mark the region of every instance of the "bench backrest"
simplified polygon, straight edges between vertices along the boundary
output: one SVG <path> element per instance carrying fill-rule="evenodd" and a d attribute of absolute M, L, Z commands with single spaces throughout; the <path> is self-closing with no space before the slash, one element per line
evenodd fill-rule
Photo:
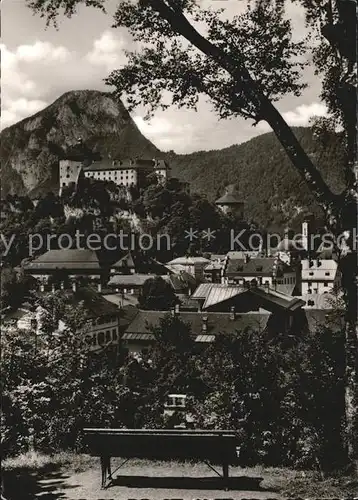
<path fill-rule="evenodd" d="M 127 458 L 172 459 L 222 459 L 233 460 L 236 456 L 236 447 L 238 443 L 235 432 L 222 430 L 218 431 L 175 429 L 162 430 L 150 429 L 84 429 L 85 442 L 91 454 L 97 456 L 106 455 Z"/>

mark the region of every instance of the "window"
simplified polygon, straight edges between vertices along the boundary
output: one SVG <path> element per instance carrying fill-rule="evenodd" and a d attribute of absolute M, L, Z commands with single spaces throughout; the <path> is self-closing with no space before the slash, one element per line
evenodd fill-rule
<path fill-rule="evenodd" d="M 104 332 L 100 332 L 98 335 L 98 343 L 100 346 L 104 345 L 105 337 Z"/>
<path fill-rule="evenodd" d="M 307 305 L 310 306 L 314 306 L 314 301 L 312 300 L 308 300 Z"/>
<path fill-rule="evenodd" d="M 314 272 L 309 272 L 310 277 L 311 276 L 314 276 Z"/>
<path fill-rule="evenodd" d="M 328 287 L 328 283 L 325 282 L 324 285 L 324 287 Z"/>
<path fill-rule="evenodd" d="M 325 276 L 329 276 L 330 274 L 330 272 L 325 272 Z"/>
<path fill-rule="evenodd" d="M 117 329 L 113 329 L 112 332 L 112 337 L 113 341 L 114 341 L 118 340 Z"/>
<path fill-rule="evenodd" d="M 111 333 L 108 329 L 105 334 L 106 343 L 107 343 L 111 342 L 112 338 L 111 340 Z"/>

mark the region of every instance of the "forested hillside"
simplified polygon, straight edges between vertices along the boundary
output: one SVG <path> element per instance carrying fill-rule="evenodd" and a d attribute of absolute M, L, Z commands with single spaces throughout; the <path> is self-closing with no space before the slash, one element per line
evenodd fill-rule
<path fill-rule="evenodd" d="M 246 215 L 263 226 L 273 230 L 285 224 L 298 225 L 304 211 L 311 211 L 320 217 L 321 213 L 304 182 L 296 172 L 278 141 L 273 133 L 268 133 L 256 137 L 245 143 L 220 150 L 202 151 L 186 155 L 168 154 L 172 169 L 172 174 L 191 183 L 191 191 L 205 192 L 211 201 L 224 192 L 226 184 L 235 184 L 245 206 Z M 339 136 L 328 136 L 323 144 L 314 140 L 311 128 L 294 128 L 296 136 L 318 166 L 324 178 L 334 191 L 338 192 L 343 189 L 342 158 L 342 150 Z"/>

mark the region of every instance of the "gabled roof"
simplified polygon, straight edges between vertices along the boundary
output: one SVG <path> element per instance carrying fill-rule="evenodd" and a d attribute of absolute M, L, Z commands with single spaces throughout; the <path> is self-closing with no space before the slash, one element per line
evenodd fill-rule
<path fill-rule="evenodd" d="M 131 252 L 129 252 L 115 263 L 111 265 L 111 268 L 116 269 L 131 268 L 135 268 L 135 266 L 133 258 Z"/>
<path fill-rule="evenodd" d="M 276 291 L 277 291 L 289 296 L 292 296 L 294 290 L 296 285 L 294 284 L 277 284 L 276 287 Z"/>
<path fill-rule="evenodd" d="M 210 260 L 203 257 L 195 257 L 182 256 L 184 257 L 179 257 L 174 259 L 167 263 L 169 266 L 178 265 L 186 266 L 190 265 L 190 266 L 198 264 L 202 265 L 211 263 L 210 262 Z"/>
<path fill-rule="evenodd" d="M 161 170 L 165 170 L 169 169 L 169 166 L 165 160 L 147 159 L 135 159 L 113 160 L 108 158 L 98 161 L 94 162 L 84 168 L 85 172 L 96 171 L 125 170 L 152 170 L 153 172 L 158 169 Z"/>
<path fill-rule="evenodd" d="M 235 285 L 230 285 L 210 283 L 200 285 L 191 297 L 193 299 L 200 300 L 204 300 L 203 309 L 205 309 L 237 297 L 242 294 L 251 294 L 257 300 L 258 298 L 261 308 L 269 310 L 277 306 L 285 310 L 293 311 L 303 306 L 305 302 L 298 298 L 287 295 L 271 288 L 269 289 L 257 286 L 251 288 Z"/>
<path fill-rule="evenodd" d="M 153 274 L 130 274 L 128 275 L 118 275 L 112 276 L 108 283 L 108 287 L 120 287 L 118 286 L 125 287 L 139 287 L 143 286 L 145 282 L 149 279 L 157 277 Z"/>
<path fill-rule="evenodd" d="M 205 301 L 203 305 L 203 309 L 206 309 L 212 306 L 228 300 L 234 297 L 248 291 L 242 287 L 243 288 L 237 287 L 229 287 L 225 286 L 221 287 L 217 287 L 213 286 L 206 297 Z"/>
<path fill-rule="evenodd" d="M 243 203 L 237 194 L 233 193 L 227 193 L 215 201 L 215 204 L 220 205 L 240 204 L 244 204 Z"/>
<path fill-rule="evenodd" d="M 31 262 L 27 263 L 23 268 L 28 271 L 55 270 L 67 269 L 68 270 L 74 270 L 100 271 L 100 264 L 96 252 L 85 249 L 82 250 L 78 249 L 71 249 L 67 250 L 50 250 L 41 255 Z"/>
<path fill-rule="evenodd" d="M 286 267 L 283 262 L 279 261 L 274 257 L 270 257 L 262 258 L 257 257 L 251 258 L 245 262 L 245 259 L 238 258 L 233 258 L 229 259 L 226 267 L 225 274 L 228 275 L 232 274 L 246 276 L 273 276 L 275 272 L 276 267 Z"/>
<path fill-rule="evenodd" d="M 285 294 L 272 289 L 266 290 L 261 287 L 257 287 L 249 290 L 255 295 L 261 297 L 263 300 L 263 308 L 265 303 L 270 303 L 281 307 L 285 309 L 285 310 L 294 311 L 297 309 L 301 308 L 306 304 L 303 300 L 297 297 L 292 297 Z"/>
<path fill-rule="evenodd" d="M 188 288 L 193 289 L 196 285 L 196 281 L 194 277 L 188 273 L 184 271 L 176 274 L 164 275 L 162 278 L 168 282 L 172 287 L 176 293 L 185 292 Z"/>
<path fill-rule="evenodd" d="M 217 262 L 213 261 L 204 268 L 204 271 L 207 272 L 216 270 L 220 271 L 223 268 L 224 264 L 223 262 Z"/>
<path fill-rule="evenodd" d="M 191 333 L 196 336 L 204 334 L 207 335 L 218 335 L 226 333 L 235 333 L 235 331 L 242 331 L 248 328 L 254 330 L 265 329 L 271 313 L 251 313 L 237 314 L 235 319 L 231 319 L 230 313 L 213 313 L 209 312 L 204 314 L 207 318 L 207 330 L 203 332 L 203 314 L 199 312 L 179 312 L 177 317 L 189 325 L 191 329 Z M 126 334 L 130 333 L 135 334 L 151 334 L 149 329 L 151 325 L 155 327 L 160 325 L 160 319 L 164 318 L 169 313 L 164 311 L 147 311 L 139 310 L 138 313 L 126 330 Z"/>
<path fill-rule="evenodd" d="M 207 296 L 211 290 L 213 285 L 212 283 L 201 283 L 197 288 L 191 296 L 192 299 L 197 300 L 205 300 Z M 217 284 L 218 287 L 226 287 L 227 289 L 227 285 L 225 285 Z"/>

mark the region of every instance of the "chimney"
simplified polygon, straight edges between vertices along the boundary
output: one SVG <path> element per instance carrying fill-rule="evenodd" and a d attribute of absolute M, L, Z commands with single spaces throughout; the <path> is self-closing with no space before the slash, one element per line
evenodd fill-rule
<path fill-rule="evenodd" d="M 73 292 L 76 292 L 77 288 L 77 286 L 76 282 L 73 282 L 72 284 L 72 288 Z"/>
<path fill-rule="evenodd" d="M 44 292 L 45 291 L 45 287 L 44 284 L 40 284 L 40 292 Z"/>
<path fill-rule="evenodd" d="M 207 325 L 208 321 L 208 317 L 206 314 L 202 316 L 202 332 L 205 333 L 207 332 Z"/>
<path fill-rule="evenodd" d="M 235 312 L 235 306 L 232 306 L 230 309 L 230 320 L 235 320 L 236 317 Z"/>
<path fill-rule="evenodd" d="M 54 293 L 55 291 L 55 286 L 53 283 L 51 287 L 51 292 Z"/>

